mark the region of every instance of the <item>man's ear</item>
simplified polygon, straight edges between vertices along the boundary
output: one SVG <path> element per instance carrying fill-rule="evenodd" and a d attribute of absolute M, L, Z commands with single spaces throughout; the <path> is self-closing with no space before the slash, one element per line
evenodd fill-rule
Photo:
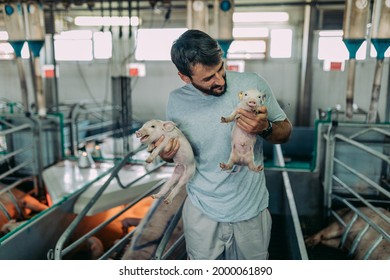
<path fill-rule="evenodd" d="M 180 72 L 178 72 L 178 74 L 182 81 L 183 81 L 187 84 L 190 84 L 191 82 L 191 81 L 190 77 L 189 77 L 185 75 Z"/>

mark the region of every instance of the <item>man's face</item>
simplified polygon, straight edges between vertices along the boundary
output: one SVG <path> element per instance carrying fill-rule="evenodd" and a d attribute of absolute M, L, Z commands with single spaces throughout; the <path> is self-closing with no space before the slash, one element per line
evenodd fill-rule
<path fill-rule="evenodd" d="M 215 66 L 206 66 L 198 64 L 192 68 L 193 75 L 189 78 L 194 87 L 208 95 L 219 96 L 223 95 L 226 91 L 227 86 L 226 81 L 226 75 L 223 60 L 221 63 Z"/>

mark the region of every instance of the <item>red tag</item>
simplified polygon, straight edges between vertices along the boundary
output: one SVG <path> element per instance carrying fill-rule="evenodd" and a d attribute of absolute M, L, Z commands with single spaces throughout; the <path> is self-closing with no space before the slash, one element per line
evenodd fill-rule
<path fill-rule="evenodd" d="M 342 62 L 330 62 L 330 71 L 341 71 L 342 69 Z"/>

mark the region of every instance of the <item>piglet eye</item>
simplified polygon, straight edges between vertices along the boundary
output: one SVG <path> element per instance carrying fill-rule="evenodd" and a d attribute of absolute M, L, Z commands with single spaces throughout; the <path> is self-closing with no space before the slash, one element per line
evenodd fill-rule
<path fill-rule="evenodd" d="M 150 126 L 153 128 L 155 128 L 155 125 Z"/>

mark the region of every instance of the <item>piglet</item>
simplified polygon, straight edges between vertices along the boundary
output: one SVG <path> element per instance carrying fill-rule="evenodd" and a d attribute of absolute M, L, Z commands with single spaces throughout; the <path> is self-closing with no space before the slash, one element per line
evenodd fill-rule
<path fill-rule="evenodd" d="M 163 201 L 168 204 L 172 202 L 173 198 L 177 195 L 181 188 L 185 187 L 187 183 L 191 178 L 194 175 L 196 166 L 193 152 L 190 144 L 181 131 L 177 128 L 175 123 L 170 121 L 150 120 L 143 125 L 136 133 L 136 137 L 140 138 L 140 142 L 148 145 L 148 151 L 150 154 L 146 160 L 147 163 L 151 163 L 155 159 L 168 143 L 171 138 L 178 138 L 180 147 L 173 159 L 175 163 L 174 171 L 170 179 L 162 186 L 160 191 L 156 194 L 152 195 L 153 198 L 159 198 L 166 195 L 171 190 L 170 194 Z M 165 136 L 161 144 L 156 147 L 155 143 L 161 136 Z"/>
<path fill-rule="evenodd" d="M 250 170 L 257 172 L 263 170 L 263 166 L 261 165 L 256 166 L 254 159 L 254 147 L 256 140 L 256 135 L 250 134 L 246 132 L 240 128 L 235 124 L 233 128 L 231 136 L 232 142 L 232 148 L 231 152 L 230 157 L 227 163 L 220 163 L 221 170 L 231 170 L 234 164 L 241 165 L 247 165 Z M 221 117 L 221 123 L 228 123 L 233 121 L 240 117 L 237 112 L 237 108 L 241 108 L 248 111 L 251 111 L 257 114 L 260 106 L 263 105 L 266 99 L 266 94 L 260 92 L 256 89 L 252 89 L 245 91 L 240 91 L 239 96 L 240 101 L 236 109 L 227 117 Z"/>

